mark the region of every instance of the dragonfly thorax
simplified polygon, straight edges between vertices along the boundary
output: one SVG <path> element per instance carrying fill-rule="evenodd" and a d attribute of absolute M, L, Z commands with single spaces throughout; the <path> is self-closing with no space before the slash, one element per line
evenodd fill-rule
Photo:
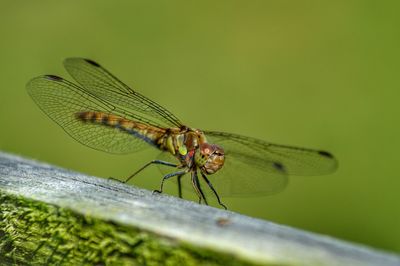
<path fill-rule="evenodd" d="M 205 143 L 200 144 L 194 155 L 194 161 L 196 165 L 197 166 L 204 172 L 207 174 L 212 174 L 216 172 L 223 167 L 225 158 L 224 157 L 224 152 L 223 148 L 215 144 L 210 144 L 205 142 Z"/>
<path fill-rule="evenodd" d="M 184 128 L 171 128 L 159 139 L 160 149 L 168 151 L 180 160 L 185 165 L 190 168 L 193 167 L 199 168 L 204 174 L 213 174 L 223 167 L 225 158 L 224 157 L 224 149 L 218 145 L 208 143 L 204 134 L 201 130 L 186 127 Z"/>

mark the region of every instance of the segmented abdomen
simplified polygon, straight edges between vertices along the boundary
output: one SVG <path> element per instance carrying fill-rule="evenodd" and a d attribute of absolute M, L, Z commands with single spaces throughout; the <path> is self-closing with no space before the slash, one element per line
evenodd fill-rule
<path fill-rule="evenodd" d="M 149 143 L 157 146 L 157 140 L 165 134 L 165 129 L 155 127 L 131 120 L 126 119 L 118 116 L 100 112 L 87 111 L 89 112 L 80 112 L 75 114 L 75 117 L 83 122 L 101 125 L 108 127 L 114 128 L 126 133 L 134 135 L 136 137 L 140 138 Z"/>

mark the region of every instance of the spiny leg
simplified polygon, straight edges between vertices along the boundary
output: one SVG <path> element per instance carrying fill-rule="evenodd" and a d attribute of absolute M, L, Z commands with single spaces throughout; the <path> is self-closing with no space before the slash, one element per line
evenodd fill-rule
<path fill-rule="evenodd" d="M 181 176 L 187 173 L 187 170 L 183 170 L 185 171 L 180 171 L 171 173 L 164 176 L 161 182 L 160 189 L 161 190 L 155 190 L 152 192 L 158 193 L 162 193 L 163 189 L 164 181 L 174 176 Z"/>
<path fill-rule="evenodd" d="M 195 178 L 196 182 L 198 185 L 198 186 L 200 193 L 201 194 L 204 201 L 207 206 L 208 204 L 208 203 L 204 194 L 201 188 L 200 182 L 198 177 L 198 173 L 196 171 Z"/>
<path fill-rule="evenodd" d="M 159 164 L 174 167 L 178 167 L 178 165 L 173 163 L 168 162 L 160 160 L 154 160 L 146 164 L 131 175 L 124 181 L 121 182 L 126 183 L 132 178 L 140 172 L 152 164 Z"/>
<path fill-rule="evenodd" d="M 191 178 L 192 184 L 199 198 L 199 204 L 201 204 L 201 203 L 202 198 L 207 206 L 208 204 L 208 203 L 202 190 L 200 184 L 198 177 L 197 171 L 193 171 L 192 174 Z"/>
<path fill-rule="evenodd" d="M 178 192 L 179 198 L 182 198 L 182 190 L 181 179 L 183 175 L 179 175 L 181 176 L 177 176 L 178 188 Z"/>
<path fill-rule="evenodd" d="M 201 172 L 201 174 L 203 178 L 206 182 L 215 195 L 220 206 L 221 205 L 226 211 L 227 209 L 227 208 L 220 200 L 219 196 L 216 191 L 212 185 L 212 183 L 211 183 L 203 172 Z"/>

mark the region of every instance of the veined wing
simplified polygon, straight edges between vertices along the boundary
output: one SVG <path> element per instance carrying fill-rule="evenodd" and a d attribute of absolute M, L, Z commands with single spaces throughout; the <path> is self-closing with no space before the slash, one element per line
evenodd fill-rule
<path fill-rule="evenodd" d="M 146 118 L 148 124 L 160 127 L 179 127 L 183 125 L 173 114 L 158 104 L 135 91 L 126 85 L 104 68 L 92 60 L 80 58 L 67 58 L 64 62 L 64 66 L 72 77 L 87 91 L 96 97 L 114 105 L 116 109 L 126 117 L 136 120 L 139 113 L 141 118 Z"/>
<path fill-rule="evenodd" d="M 109 102 L 94 95 L 83 88 L 60 77 L 51 75 L 46 75 L 34 78 L 28 82 L 27 87 L 28 92 L 33 99 L 38 105 L 47 115 L 64 129 L 68 134 L 81 143 L 95 149 L 112 153 L 127 153 L 136 151 L 149 145 L 141 139 L 115 128 L 108 127 L 100 124 L 90 123 L 84 123 L 75 116 L 81 112 L 99 112 L 119 117 L 123 117 L 125 113 Z M 145 123 L 145 118 L 132 114 L 124 117 L 134 118 Z"/>
<path fill-rule="evenodd" d="M 324 151 L 273 144 L 260 140 L 235 134 L 221 132 L 207 131 L 205 133 L 209 142 L 221 145 L 225 151 L 225 163 L 222 169 L 215 174 L 209 177 L 210 180 L 221 195 L 234 196 L 257 195 L 266 195 L 275 193 L 283 189 L 288 184 L 288 175 L 319 175 L 331 173 L 337 168 L 337 160 L 329 153 Z"/>
<path fill-rule="evenodd" d="M 221 145 L 224 149 L 227 156 L 234 156 L 240 158 L 249 158 L 252 156 L 265 160 L 281 164 L 285 172 L 291 175 L 302 175 L 306 176 L 317 175 L 322 175 L 331 173 L 335 171 L 337 167 L 337 161 L 331 153 L 324 151 L 270 143 L 265 141 L 236 134 L 210 131 L 204 131 L 210 143 L 215 143 Z"/>
<path fill-rule="evenodd" d="M 232 154 L 225 156 L 225 165 L 216 173 L 208 176 L 208 178 L 220 196 L 254 196 L 275 194 L 285 188 L 288 182 L 288 177 L 279 164 L 260 158 L 253 156 L 243 156 Z M 187 175 L 182 178 L 182 187 L 193 194 L 194 190 L 190 181 L 190 176 Z M 158 157 L 160 160 L 172 162 L 176 162 L 176 158 L 166 152 L 162 152 Z M 200 175 L 199 176 L 202 190 L 209 196 L 214 197 L 213 193 Z M 171 168 L 161 165 L 157 165 L 163 175 L 171 173 Z M 174 177 L 173 181 L 177 181 Z"/>

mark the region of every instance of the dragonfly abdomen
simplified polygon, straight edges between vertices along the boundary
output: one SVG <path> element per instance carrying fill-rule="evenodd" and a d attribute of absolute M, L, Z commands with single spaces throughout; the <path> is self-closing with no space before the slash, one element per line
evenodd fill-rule
<path fill-rule="evenodd" d="M 85 112 L 79 112 L 74 115 L 79 120 L 85 123 L 89 123 L 108 127 L 117 129 L 132 135 L 141 139 L 145 141 L 150 144 L 157 146 L 157 140 L 166 132 L 163 129 L 147 125 L 136 121 L 130 120 L 114 115 L 109 114 L 102 112 L 98 112 L 89 111 Z"/>

